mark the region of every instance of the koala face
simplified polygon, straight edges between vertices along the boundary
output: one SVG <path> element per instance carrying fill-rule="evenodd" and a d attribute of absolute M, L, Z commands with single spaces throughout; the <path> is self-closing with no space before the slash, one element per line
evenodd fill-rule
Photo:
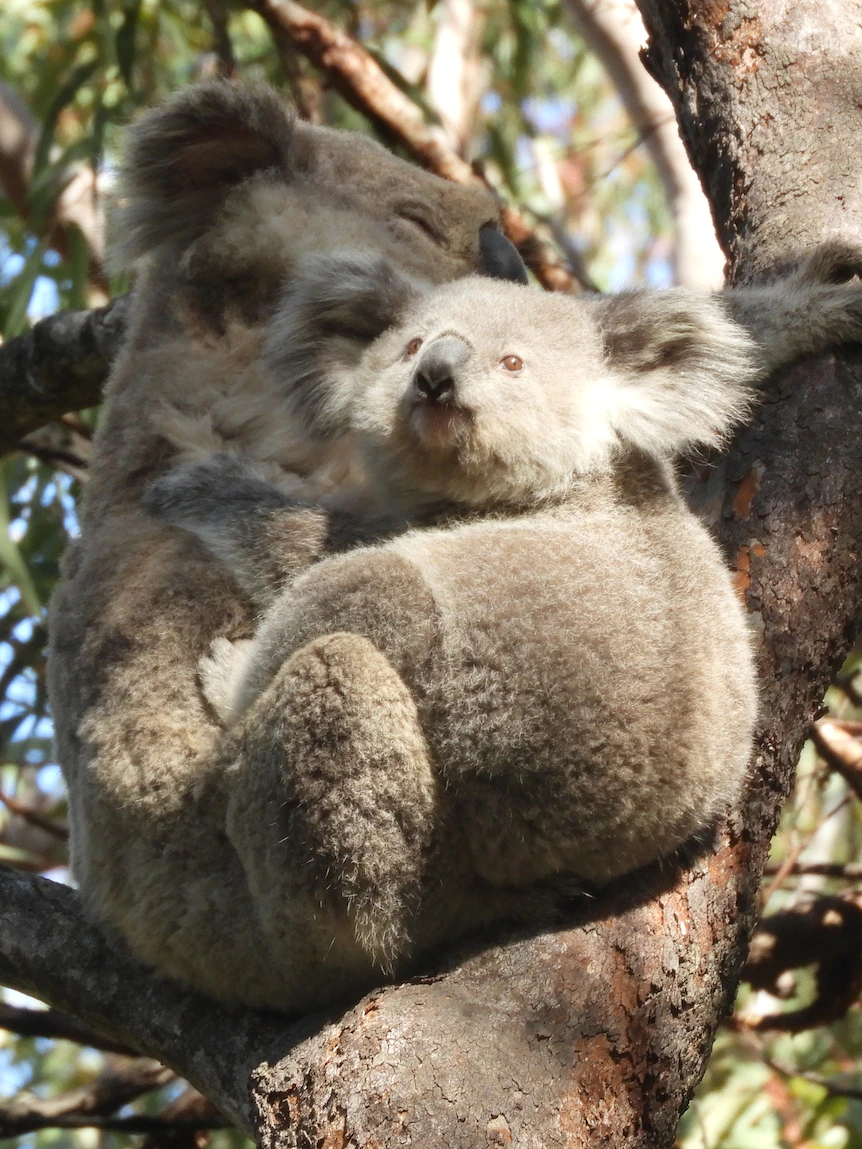
<path fill-rule="evenodd" d="M 370 471 L 397 496 L 450 499 L 469 505 L 532 504 L 561 497 L 578 477 L 611 468 L 620 453 L 632 448 L 666 458 L 696 443 L 715 443 L 744 412 L 756 369 L 750 341 L 713 300 L 683 292 L 645 292 L 603 297 L 550 295 L 513 284 L 471 278 L 436 289 L 412 304 L 398 323 L 365 352 L 356 375 L 350 423 L 359 432 Z"/>
<path fill-rule="evenodd" d="M 372 253 L 428 286 L 475 272 L 526 281 L 526 272 L 516 250 L 497 229 L 498 204 L 487 188 L 453 184 L 404 162 L 367 137 L 295 121 L 273 91 L 214 81 L 185 90 L 161 108 L 147 113 L 131 131 L 114 217 L 114 259 L 121 267 L 152 251 L 168 256 L 168 264 L 178 263 L 179 279 L 196 316 L 218 327 L 227 313 L 239 311 L 242 320 L 253 323 L 269 318 L 284 284 L 307 255 L 331 252 Z"/>
<path fill-rule="evenodd" d="M 433 288 L 406 277 L 387 260 L 361 254 L 317 256 L 307 260 L 287 289 L 269 325 L 263 357 L 277 377 L 283 400 L 312 437 L 327 439 L 352 431 L 361 443 L 368 471 L 393 501 L 454 501 L 472 506 L 529 505 L 563 496 L 577 477 L 614 467 L 620 452 L 635 450 L 665 459 L 699 444 L 716 445 L 748 411 L 752 385 L 761 370 L 754 342 L 717 298 L 677 290 L 632 292 L 603 296 L 548 294 L 513 283 L 473 276 Z"/>
<path fill-rule="evenodd" d="M 394 330 L 385 334 L 364 356 L 357 377 L 357 396 L 350 421 L 360 435 L 370 469 L 390 488 L 420 497 L 451 499 L 470 505 L 534 503 L 564 493 L 575 475 L 589 470 L 599 447 L 607 445 L 609 430 L 601 413 L 607 380 L 601 336 L 587 309 L 572 306 L 572 301 L 514 285 L 498 284 L 473 278 L 436 290 L 413 306 Z"/>

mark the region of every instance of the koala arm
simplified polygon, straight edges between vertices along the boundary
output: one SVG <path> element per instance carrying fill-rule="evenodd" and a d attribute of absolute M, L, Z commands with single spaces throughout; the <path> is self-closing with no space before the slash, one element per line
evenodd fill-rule
<path fill-rule="evenodd" d="M 756 344 L 758 375 L 765 376 L 781 366 L 803 356 L 822 352 L 833 347 L 862 340 L 862 248 L 850 243 L 835 241 L 817 247 L 789 269 L 782 268 L 773 282 L 725 290 L 718 297 L 731 318 L 748 332 Z"/>
<path fill-rule="evenodd" d="M 261 477 L 253 465 L 227 455 L 216 455 L 206 461 L 182 465 L 168 471 L 149 488 L 143 500 L 147 510 L 160 520 L 195 534 L 213 555 L 228 568 L 258 609 L 269 607 L 284 586 L 326 555 L 397 531 L 398 522 L 385 516 L 363 516 L 292 499 Z"/>

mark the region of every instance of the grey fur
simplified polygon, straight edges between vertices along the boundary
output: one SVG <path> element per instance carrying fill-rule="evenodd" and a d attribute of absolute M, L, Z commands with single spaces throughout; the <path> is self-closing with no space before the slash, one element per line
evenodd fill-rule
<path fill-rule="evenodd" d="M 224 722 L 258 728 L 278 717 L 279 744 L 259 744 L 286 799 L 285 832 L 329 899 L 342 899 L 355 939 L 371 964 L 389 971 L 454 932 L 444 909 L 473 891 L 479 921 L 482 883 L 506 896 L 495 911 L 518 913 L 518 893 L 566 873 L 597 885 L 656 859 L 707 830 L 736 795 L 745 776 L 756 709 L 754 671 L 743 612 L 716 547 L 680 499 L 669 461 L 681 449 L 718 442 L 747 411 L 764 363 L 784 359 L 782 347 L 756 340 L 726 312 L 745 313 L 741 303 L 679 291 L 630 293 L 605 299 L 549 296 L 512 285 L 466 279 L 406 302 L 401 317 L 345 372 L 339 339 L 313 327 L 313 295 L 322 289 L 331 308 L 339 295 L 336 259 L 295 288 L 308 310 L 298 312 L 289 299 L 275 323 L 280 339 L 311 357 L 293 378 L 299 388 L 332 389 L 342 420 L 358 434 L 382 505 L 414 522 L 390 527 L 389 541 L 352 545 L 345 555 L 321 558 L 285 587 L 255 571 L 273 524 L 310 511 L 274 493 L 249 465 L 221 458 L 175 470 L 156 483 L 145 502 L 162 519 L 196 534 L 230 569 L 264 612 L 257 636 L 234 667 L 225 659 L 209 688 L 232 678 L 221 703 Z M 353 260 L 345 266 L 342 323 L 362 307 L 361 270 Z M 833 288 L 814 287 L 794 324 L 810 315 Z M 371 298 L 382 273 L 372 260 L 365 269 Z M 856 309 L 862 292 L 853 284 L 836 289 Z M 337 538 L 346 518 L 329 511 L 329 539 Z M 264 507 L 268 522 L 247 512 Z"/>
<path fill-rule="evenodd" d="M 263 354 L 268 325 L 282 294 L 311 253 L 383 258 L 400 276 L 423 287 L 484 269 L 483 229 L 497 224 L 498 204 L 484 189 L 447 183 L 392 156 L 368 138 L 293 122 L 272 93 L 219 83 L 187 89 L 162 108 L 147 113 L 131 131 L 115 226 L 119 262 L 139 260 L 129 335 L 111 376 L 81 519 L 81 538 L 70 546 L 51 612 L 50 684 L 58 753 L 69 788 L 73 868 L 89 913 L 156 968 L 225 1000 L 295 1009 L 326 1000 L 379 976 L 355 940 L 340 903 L 334 906 L 297 860 L 278 823 L 284 803 L 255 747 L 264 730 L 226 736 L 200 686 L 200 664 L 218 635 L 230 641 L 250 637 L 255 625 L 249 597 L 196 540 L 152 520 L 140 502 L 147 484 L 177 462 L 220 452 L 252 458 L 269 479 L 298 494 L 340 485 L 353 475 L 351 438 L 319 445 L 298 425 Z M 352 542 L 350 523 L 334 540 L 317 507 L 281 525 L 273 518 L 267 543 L 272 579 L 286 581 L 323 553 Z M 279 910 L 282 886 L 268 894 L 259 884 L 268 867 L 283 871 L 293 893 Z M 360 530 L 376 529 L 372 513 Z"/>
<path fill-rule="evenodd" d="M 571 869 L 598 880 L 657 856 L 722 807 L 742 772 L 751 708 L 748 644 L 716 550 L 681 505 L 664 461 L 640 447 L 651 419 L 597 420 L 599 443 L 580 425 L 574 440 L 593 468 L 573 478 L 565 473 L 566 434 L 554 435 L 553 465 L 537 450 L 514 487 L 522 510 L 488 504 L 512 499 L 512 472 L 485 452 L 441 490 L 430 465 L 418 472 L 387 427 L 388 395 L 366 370 L 395 337 L 385 330 L 365 356 L 362 341 L 393 321 L 391 288 L 371 285 L 372 324 L 340 326 L 314 369 L 288 377 L 273 369 L 295 345 L 314 361 L 307 305 L 292 334 L 284 299 L 316 292 L 313 257 L 330 254 L 370 267 L 379 260 L 407 285 L 407 298 L 482 267 L 481 231 L 497 214 L 490 196 L 418 172 L 363 138 L 287 122 L 270 96 L 208 84 L 147 115 L 134 131 L 121 211 L 131 254 L 143 257 L 129 337 L 110 382 L 81 521 L 52 609 L 50 680 L 59 754 L 69 787 L 74 869 L 89 912 L 159 970 L 227 1001 L 296 1011 L 363 988 L 438 942 L 502 917 L 538 921 L 557 900 L 557 874 Z M 576 324 L 548 344 L 604 370 L 601 300 L 574 310 L 523 290 L 518 298 Z M 251 639 L 266 606 L 273 606 L 272 660 L 295 648 L 244 715 L 231 712 L 251 668 L 268 666 L 263 629 L 232 671 L 227 644 Z M 778 285 L 770 347 L 811 314 L 799 296 L 789 309 Z M 337 398 L 312 436 L 299 418 L 321 408 L 297 395 L 331 379 Z M 711 749 L 684 789 L 659 767 L 681 761 L 702 735 Z M 562 722 L 584 731 L 583 770 L 549 744 Z M 592 819 L 605 830 L 598 857 L 572 841 L 572 819 Z M 698 434 L 718 435 L 728 410 L 724 392 L 707 399 Z M 574 408 L 564 396 L 547 398 L 540 430 L 547 441 L 558 413 L 569 430 Z M 513 647 L 535 678 L 532 698 L 505 674 Z M 369 482 L 358 440 L 394 446 Z M 533 597 L 562 622 L 549 641 L 527 605 Z M 698 652 L 724 667 L 718 680 L 686 677 Z M 679 371 L 663 363 L 658 394 L 683 394 Z M 144 494 L 164 475 L 150 503 L 202 537 L 153 519 Z M 531 451 L 536 420 L 530 413 L 512 428 Z M 458 699 L 451 698 L 448 674 L 472 670 Z M 745 339 L 728 323 L 733 345 L 721 354 L 746 358 Z M 189 520 L 186 466 L 200 466 Z M 707 303 L 700 324 L 721 323 L 720 305 Z M 682 431 L 666 417 L 660 432 L 672 447 Z M 471 562 L 448 560 L 469 536 Z M 830 332 L 823 322 L 805 350 L 817 350 Z M 573 810 L 573 796 L 594 793 L 594 805 Z M 228 500 L 203 524 L 212 494 Z M 498 750 L 514 723 L 518 731 L 503 759 Z M 545 504 L 525 510 L 528 494 L 542 490 Z M 451 735 L 437 712 L 454 705 Z M 720 661 L 736 642 L 741 666 Z M 546 729 L 547 706 L 563 707 Z M 616 657 L 627 680 L 609 675 Z M 640 806 L 661 821 L 647 828 Z"/>

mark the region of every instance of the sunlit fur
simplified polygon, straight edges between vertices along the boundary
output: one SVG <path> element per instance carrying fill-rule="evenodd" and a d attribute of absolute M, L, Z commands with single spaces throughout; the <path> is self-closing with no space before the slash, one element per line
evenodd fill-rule
<path fill-rule="evenodd" d="M 336 954 L 357 943 L 370 968 L 397 971 L 435 943 L 495 917 L 541 917 L 559 883 L 599 885 L 700 838 L 740 792 L 756 711 L 753 664 L 745 620 L 718 549 L 678 495 L 671 460 L 684 448 L 720 442 L 747 412 L 765 366 L 785 358 L 778 321 L 745 331 L 746 300 L 761 317 L 771 290 L 783 322 L 809 326 L 812 350 L 828 328 L 823 316 L 832 308 L 838 330 L 859 332 L 859 285 L 759 288 L 712 298 L 676 291 L 572 299 L 473 278 L 424 293 L 379 262 L 350 254 L 309 262 L 282 299 L 266 339 L 266 360 L 283 378 L 288 404 L 316 442 L 354 435 L 371 480 L 361 512 L 336 492 L 326 512 L 278 495 L 254 464 L 223 458 L 177 467 L 157 482 L 146 498 L 153 514 L 194 534 L 228 567 L 263 613 L 255 639 L 236 654 L 221 640 L 204 666 L 203 687 L 227 727 L 256 742 L 239 774 L 247 787 L 266 763 L 287 799 L 279 827 L 331 898 L 342 897 L 349 929 L 332 943 Z M 273 549 L 292 517 L 296 549 L 323 520 L 330 551 L 284 585 L 274 574 Z M 253 870 L 258 883 L 274 882 L 258 909 L 284 905 L 296 882 L 286 855 L 276 880 L 264 860 Z M 364 351 L 346 335 L 362 324 L 368 302 L 394 324 Z M 435 363 L 447 366 L 446 397 L 434 401 L 417 381 Z"/>
<path fill-rule="evenodd" d="M 298 401 L 290 342 L 307 354 L 320 279 L 338 309 L 338 270 L 310 267 L 320 254 L 382 263 L 412 294 L 480 270 L 481 238 L 498 208 L 480 188 L 451 185 L 404 163 L 366 139 L 292 122 L 272 92 L 214 83 L 188 89 L 132 129 L 114 228 L 119 265 L 137 264 L 131 329 L 109 384 L 77 540 L 67 553 L 51 619 L 50 686 L 59 758 L 68 784 L 74 870 L 88 913 L 158 970 L 228 1002 L 297 1011 L 355 993 L 444 940 L 500 918 L 545 921 L 571 871 L 600 880 L 658 854 L 719 808 L 737 786 L 750 718 L 745 635 L 715 548 L 680 505 L 664 463 L 650 454 L 600 449 L 614 465 L 582 477 L 578 499 L 544 507 L 528 529 L 474 506 L 449 513 L 449 530 L 410 528 L 408 492 L 368 483 L 357 449 L 351 375 L 369 342 L 397 319 L 400 304 L 386 283 L 343 279 L 369 309 L 362 325 L 336 316 L 337 347 L 320 340 L 341 389 L 323 405 Z M 770 351 L 801 353 L 860 330 L 846 287 L 804 287 L 804 279 L 721 302 L 738 318 L 752 308 Z M 230 715 L 236 692 L 223 643 L 269 634 L 275 661 L 297 647 L 243 716 Z M 176 514 L 190 469 L 199 475 L 194 516 L 209 544 L 154 517 L 143 501 L 154 480 L 170 475 Z M 555 702 L 572 723 L 560 745 L 582 748 L 586 788 L 575 787 L 581 766 L 550 744 L 558 731 L 532 697 Z M 448 643 L 436 625 L 454 611 L 481 654 Z M 736 640 L 741 660 L 716 680 L 700 668 Z M 536 691 L 519 694 L 505 673 L 513 646 Z M 623 774 L 575 811 L 607 761 L 623 764 Z M 711 741 L 695 777 L 687 766 L 702 727 Z M 434 709 L 458 703 L 451 726 L 440 725 Z M 301 376 L 310 388 L 332 377 L 328 367 Z M 635 318 L 629 352 L 651 336 Z M 260 631 L 259 613 L 276 600 L 281 611 Z M 571 830 L 585 819 L 594 837 L 578 845 Z M 298 329 L 290 318 L 290 300 L 305 300 Z M 500 756 L 501 737 L 516 727 L 522 732 Z M 283 627 L 293 617 L 306 629 L 292 639 Z M 547 611 L 547 621 L 534 627 L 533 601 Z M 641 764 L 664 762 L 668 772 L 642 773 Z M 427 692 L 418 654 L 429 650 Z M 325 509 L 313 500 L 323 490 L 334 489 Z M 578 523 L 556 517 L 577 505 Z M 467 533 L 470 561 L 457 556 Z M 828 315 L 818 291 L 832 291 Z M 292 617 L 282 590 L 300 605 Z"/>

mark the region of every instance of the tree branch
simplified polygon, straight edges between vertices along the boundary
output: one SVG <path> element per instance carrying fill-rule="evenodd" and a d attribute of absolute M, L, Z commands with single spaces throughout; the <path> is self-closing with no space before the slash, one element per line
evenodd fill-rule
<path fill-rule="evenodd" d="M 129 299 L 126 295 L 95 311 L 63 311 L 40 321 L 28 332 L 0 346 L 0 455 L 15 448 L 23 436 L 65 412 L 77 410 L 97 404 L 112 361 L 121 344 L 129 311 Z"/>
<path fill-rule="evenodd" d="M 819 897 L 806 906 L 770 915 L 761 921 L 752 939 L 749 956 L 741 978 L 756 988 L 779 994 L 782 974 L 813 964 L 817 966 L 815 999 L 807 1006 L 784 1013 L 767 1015 L 757 1020 L 753 1027 L 762 1030 L 777 1030 L 793 1033 L 839 1020 L 858 998 L 862 982 L 862 909 L 850 899 Z"/>
<path fill-rule="evenodd" d="M 338 92 L 387 136 L 395 140 L 422 166 L 442 177 L 461 183 L 477 182 L 479 178 L 474 171 L 445 140 L 445 134 L 427 125 L 418 106 L 391 81 L 373 57 L 364 47 L 321 14 L 309 10 L 291 0 L 247 0 L 247 6 L 259 14 L 269 27 L 277 46 L 283 51 L 284 41 L 308 58 Z M 577 278 L 560 263 L 515 208 L 507 207 L 501 212 L 504 229 L 542 285 L 548 289 L 576 292 L 581 289 Z"/>
<path fill-rule="evenodd" d="M 644 26 L 633 0 L 567 0 L 567 7 L 580 34 L 605 67 L 634 127 L 653 160 L 673 216 L 675 232 L 673 260 L 676 281 L 684 286 L 704 290 L 721 287 L 724 277 L 724 256 L 718 245 L 708 202 L 681 140 L 673 106 L 665 93 L 646 70 L 640 57 L 640 49 L 646 38 Z"/>
<path fill-rule="evenodd" d="M 229 1120 L 250 1132 L 253 1126 L 248 1084 L 252 1069 L 264 1061 L 283 1055 L 301 1031 L 282 1020 L 250 1011 L 234 1014 L 202 997 L 156 977 L 106 938 L 84 918 L 76 893 L 62 885 L 0 866 L 0 983 L 42 999 L 58 1009 L 76 1015 L 94 1029 L 171 1067 L 209 1098 Z"/>
<path fill-rule="evenodd" d="M 78 1127 L 94 1124 L 146 1092 L 162 1086 L 174 1078 L 174 1073 L 157 1062 L 149 1059 L 136 1059 L 126 1064 L 111 1067 L 90 1084 L 78 1087 L 62 1094 L 44 1098 L 25 1092 L 0 1104 L 0 1138 L 19 1136 L 37 1129 L 53 1126 Z"/>
<path fill-rule="evenodd" d="M 137 1055 L 134 1049 L 97 1032 L 77 1019 L 52 1009 L 34 1009 L 14 1006 L 5 1002 L 0 1002 L 0 1027 L 23 1036 L 67 1040 L 104 1051 L 133 1057 Z"/>

